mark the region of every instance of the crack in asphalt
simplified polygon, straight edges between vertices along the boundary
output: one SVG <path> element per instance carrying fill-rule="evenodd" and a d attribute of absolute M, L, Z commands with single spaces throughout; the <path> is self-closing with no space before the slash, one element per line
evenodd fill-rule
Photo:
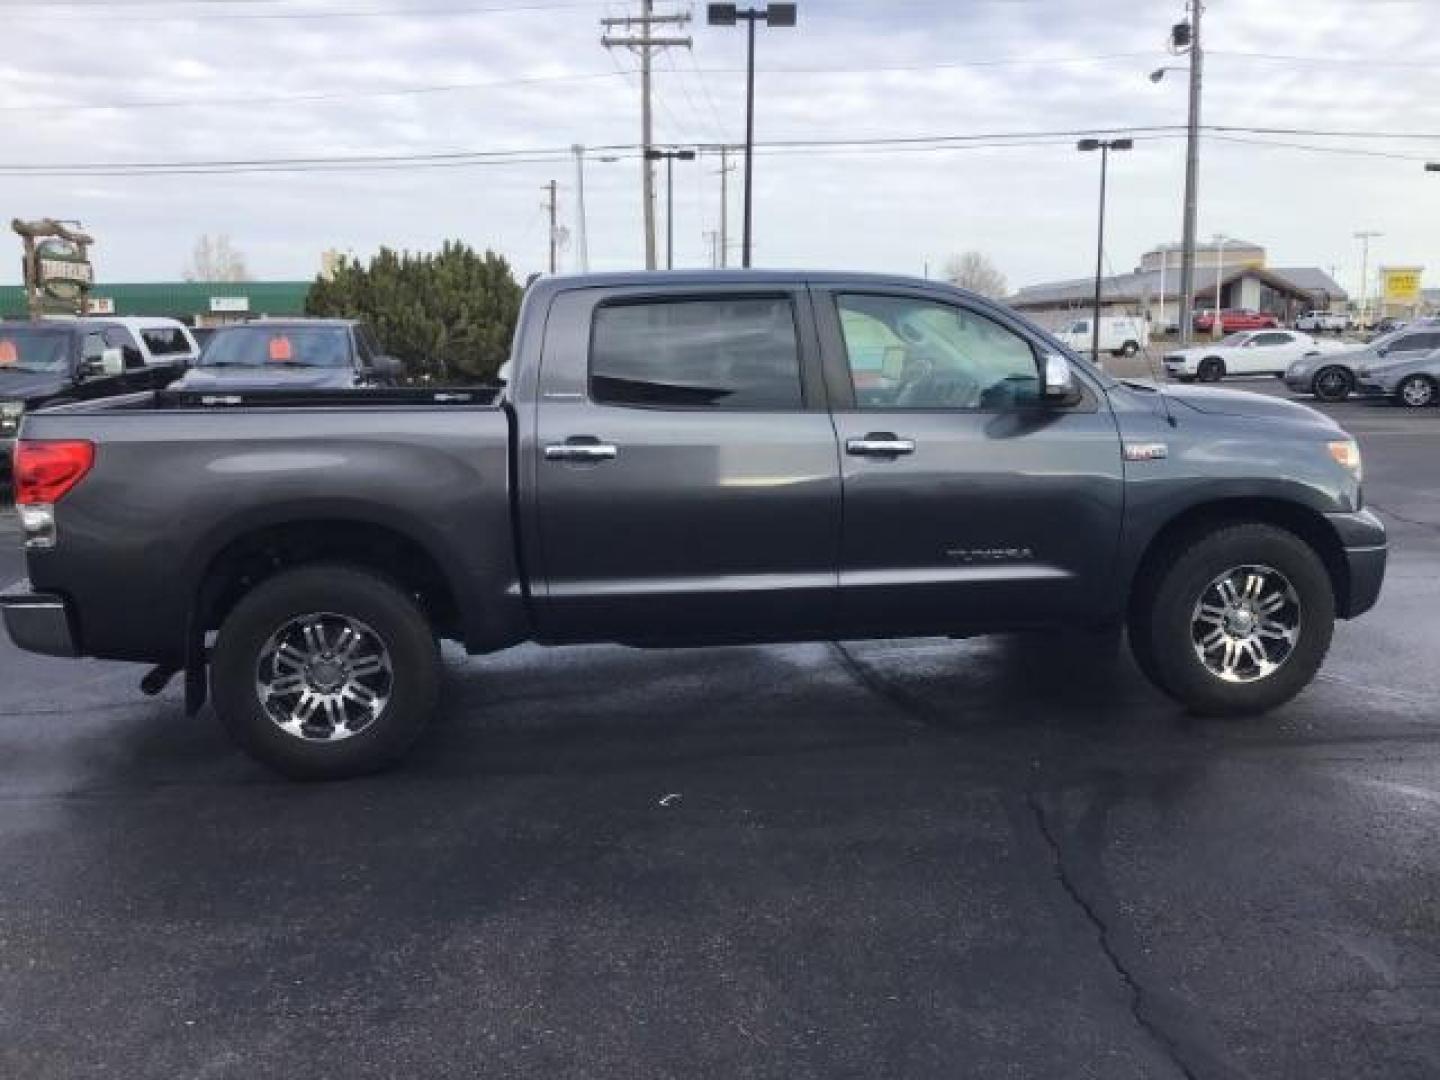
<path fill-rule="evenodd" d="M 1199 1080 L 1199 1075 L 1183 1057 L 1179 1042 L 1147 1013 L 1146 1002 L 1147 992 L 1114 946 L 1111 929 L 1094 904 L 1085 897 L 1070 875 L 1062 847 L 1050 826 L 1049 820 L 1038 796 L 1032 791 L 1026 797 L 1041 836 L 1052 854 L 1056 878 L 1062 889 L 1094 929 L 1100 950 L 1127 990 L 1129 1010 L 1137 1024 L 1152 1040 L 1187 1080 Z"/>

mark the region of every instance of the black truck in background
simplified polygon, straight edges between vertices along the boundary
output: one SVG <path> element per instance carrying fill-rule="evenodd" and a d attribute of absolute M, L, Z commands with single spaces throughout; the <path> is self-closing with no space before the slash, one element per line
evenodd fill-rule
<path fill-rule="evenodd" d="M 183 670 L 192 711 L 210 694 L 224 727 L 257 758 L 294 777 L 345 777 L 397 761 L 421 733 L 440 693 L 439 641 L 447 638 L 480 655 L 527 641 L 659 646 L 980 633 L 1048 626 L 1125 627 L 1141 669 L 1170 696 L 1203 714 L 1262 713 L 1299 693 L 1322 664 L 1335 622 L 1374 606 L 1387 562 L 1385 529 L 1362 505 L 1360 451 L 1337 425 L 1309 407 L 1242 392 L 1117 382 L 1002 305 L 935 283 L 877 275 L 746 272 L 599 275 L 539 280 L 525 296 L 504 391 L 267 391 L 238 395 L 153 392 L 27 414 L 17 453 L 17 488 L 30 580 L 0 598 L 11 638 L 34 652 L 151 662 L 148 691 Z"/>

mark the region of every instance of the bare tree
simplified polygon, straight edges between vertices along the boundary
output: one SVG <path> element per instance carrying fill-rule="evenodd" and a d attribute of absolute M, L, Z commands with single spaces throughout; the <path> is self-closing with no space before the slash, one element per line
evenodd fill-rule
<path fill-rule="evenodd" d="M 945 279 L 952 284 L 995 299 L 1001 299 L 1009 292 L 1006 276 L 998 270 L 989 257 L 978 251 L 971 250 L 947 259 L 944 268 Z"/>
<path fill-rule="evenodd" d="M 205 235 L 199 237 L 183 272 L 184 280 L 192 282 L 242 282 L 250 280 L 244 255 L 234 247 L 227 234 Z"/>

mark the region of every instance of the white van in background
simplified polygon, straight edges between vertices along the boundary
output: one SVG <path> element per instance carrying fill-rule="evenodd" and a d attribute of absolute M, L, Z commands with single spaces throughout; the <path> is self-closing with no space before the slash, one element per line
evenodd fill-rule
<path fill-rule="evenodd" d="M 1102 316 L 1100 320 L 1099 351 L 1116 356 L 1133 356 L 1149 344 L 1149 326 L 1147 321 L 1141 318 L 1128 316 Z M 1083 354 L 1090 352 L 1094 345 L 1092 318 L 1088 316 L 1072 320 L 1053 335 L 1074 350 Z"/>

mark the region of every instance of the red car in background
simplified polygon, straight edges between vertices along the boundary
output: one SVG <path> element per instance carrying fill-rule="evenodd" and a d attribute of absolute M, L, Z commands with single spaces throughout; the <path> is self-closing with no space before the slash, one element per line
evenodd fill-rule
<path fill-rule="evenodd" d="M 1273 328 L 1277 328 L 1281 325 L 1278 317 L 1270 313 L 1246 309 L 1223 309 L 1219 312 L 1221 333 L 1227 335 L 1233 332 Z M 1193 330 L 1198 333 L 1213 333 L 1216 313 L 1212 310 L 1204 310 L 1196 313 L 1193 319 Z"/>

